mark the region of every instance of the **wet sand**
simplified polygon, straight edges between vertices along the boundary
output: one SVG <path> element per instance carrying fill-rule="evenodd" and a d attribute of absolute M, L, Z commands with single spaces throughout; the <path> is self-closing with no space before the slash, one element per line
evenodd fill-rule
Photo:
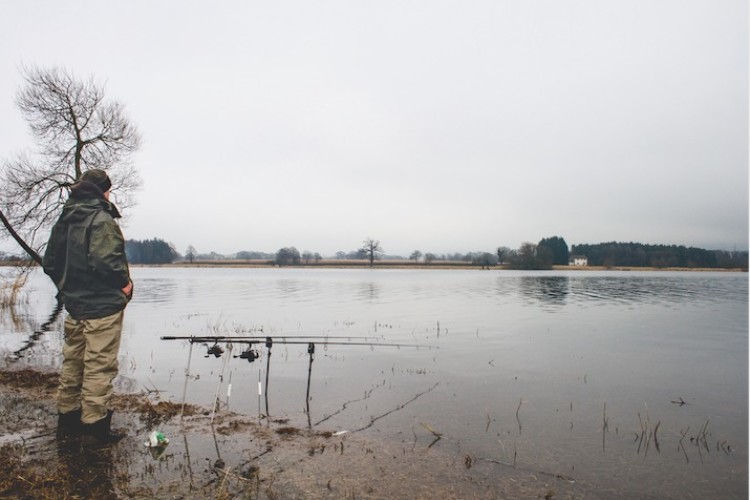
<path fill-rule="evenodd" d="M 410 499 L 593 498 L 598 495 L 569 480 L 542 472 L 516 469 L 512 464 L 490 463 L 468 455 L 458 456 L 430 447 L 436 437 L 425 430 L 405 432 L 400 442 L 380 440 L 374 435 L 312 431 L 283 420 L 276 421 L 224 412 L 216 413 L 212 424 L 210 410 L 188 406 L 181 420 L 180 405 L 158 400 L 158 394 L 115 394 L 113 427 L 126 430 L 128 436 L 118 444 L 102 447 L 77 439 L 56 439 L 57 416 L 54 401 L 57 374 L 27 370 L 0 372 L 0 498 L 210 498 L 301 499 L 305 498 Z M 165 448 L 150 448 L 144 445 L 153 430 L 163 431 L 170 441 Z"/>

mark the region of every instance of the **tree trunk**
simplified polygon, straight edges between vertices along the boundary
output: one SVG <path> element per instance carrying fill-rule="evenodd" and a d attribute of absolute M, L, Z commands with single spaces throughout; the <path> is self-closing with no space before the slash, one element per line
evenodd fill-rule
<path fill-rule="evenodd" d="M 37 264 L 42 265 L 42 260 L 38 253 L 31 248 L 12 227 L 2 211 L 0 209 L 0 220 L 3 224 L 10 234 L 16 241 Z"/>

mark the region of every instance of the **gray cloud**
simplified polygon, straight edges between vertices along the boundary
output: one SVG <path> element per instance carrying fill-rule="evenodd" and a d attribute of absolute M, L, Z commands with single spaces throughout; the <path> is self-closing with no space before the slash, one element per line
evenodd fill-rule
<path fill-rule="evenodd" d="M 57 65 L 107 81 L 109 94 L 123 101 L 146 141 L 136 160 L 146 184 L 126 229 L 130 238 L 161 237 L 183 251 L 190 243 L 201 251 L 275 250 L 290 245 L 326 254 L 356 248 L 367 235 L 379 239 L 388 253 L 488 250 L 560 234 L 570 244 L 620 240 L 730 248 L 748 248 L 748 14 L 746 1 L 688 1 L 627 2 L 578 0 L 529 2 L 157 2 L 138 1 L 120 5 L 77 2 L 86 9 L 51 3 L 10 3 L 0 23 L 0 68 L 6 77 L 0 82 L 0 152 L 7 155 L 30 144 L 12 99 L 19 83 L 18 64 Z"/>

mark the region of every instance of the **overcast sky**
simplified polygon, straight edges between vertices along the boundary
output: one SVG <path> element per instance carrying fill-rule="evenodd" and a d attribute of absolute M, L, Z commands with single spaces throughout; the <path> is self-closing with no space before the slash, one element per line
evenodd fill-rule
<path fill-rule="evenodd" d="M 748 248 L 748 8 L 746 0 L 280 1 L 6 1 L 0 3 L 0 157 L 7 158 L 32 146 L 31 136 L 13 100 L 21 82 L 20 65 L 61 66 L 82 79 L 92 76 L 106 86 L 108 96 L 121 101 L 145 140 L 134 160 L 144 182 L 124 229 L 127 239 L 165 239 L 183 254 L 190 244 L 200 252 L 275 251 L 288 245 L 326 255 L 358 249 L 366 237 L 377 239 L 388 254 L 489 251 L 557 235 L 570 244 L 630 241 L 732 249 Z"/>

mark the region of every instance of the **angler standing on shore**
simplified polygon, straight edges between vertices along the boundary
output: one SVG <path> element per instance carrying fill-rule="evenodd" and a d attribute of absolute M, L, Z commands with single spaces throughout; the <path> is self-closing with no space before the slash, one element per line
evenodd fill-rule
<path fill-rule="evenodd" d="M 111 181 L 104 170 L 92 169 L 83 173 L 78 182 L 71 187 L 70 194 L 59 219 L 52 230 L 43 260 L 44 271 L 52 278 L 63 300 L 67 314 L 64 325 L 65 335 L 63 358 L 57 397 L 58 419 L 58 436 L 64 437 L 79 434 L 92 436 L 102 443 L 115 443 L 125 436 L 111 430 L 112 411 L 109 406 L 113 388 L 112 383 L 118 372 L 118 356 L 125 308 L 132 296 L 133 287 L 125 252 L 123 235 L 115 219 L 120 217 L 118 210 L 109 200 Z"/>

